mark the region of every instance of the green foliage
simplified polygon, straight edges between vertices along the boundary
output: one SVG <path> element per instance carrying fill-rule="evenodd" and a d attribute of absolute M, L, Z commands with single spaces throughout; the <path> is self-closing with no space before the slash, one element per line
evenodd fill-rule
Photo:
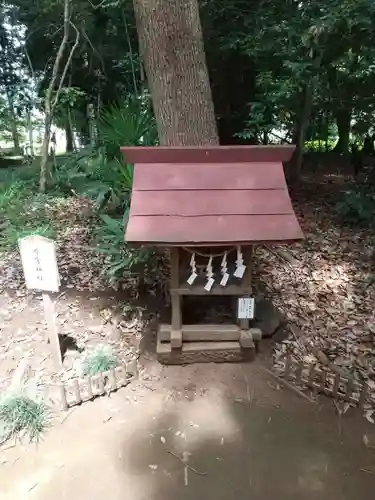
<path fill-rule="evenodd" d="M 32 234 L 38 234 L 53 238 L 54 233 L 54 229 L 51 223 L 48 207 L 49 196 L 37 193 L 33 194 L 34 184 L 34 179 L 29 177 L 29 172 L 24 174 L 21 170 L 16 170 L 20 174 L 20 178 L 9 183 L 0 191 L 0 249 L 4 250 L 17 248 L 18 239 L 24 236 Z"/>
<path fill-rule="evenodd" d="M 333 140 L 321 141 L 315 140 L 311 140 L 309 141 L 305 141 L 305 143 L 304 148 L 305 152 L 321 152 L 332 151 L 335 146 L 337 141 Z"/>
<path fill-rule="evenodd" d="M 96 234 L 96 239 L 97 243 L 96 250 L 101 253 L 107 256 L 105 267 L 105 272 L 111 282 L 114 282 L 126 274 L 136 271 L 138 267 L 147 262 L 152 257 L 152 251 L 147 248 L 132 248 L 128 246 L 124 240 L 124 233 L 128 218 L 128 210 L 126 210 L 122 219 L 115 219 L 105 214 L 101 215 L 102 223 Z"/>
<path fill-rule="evenodd" d="M 84 376 L 90 376 L 115 368 L 119 363 L 118 359 L 111 346 L 107 345 L 97 345 L 93 350 L 89 351 L 83 356 L 82 363 L 82 371 Z"/>
<path fill-rule="evenodd" d="M 1 441 L 14 437 L 18 437 L 21 432 L 26 432 L 29 436 L 31 442 L 38 441 L 49 426 L 50 422 L 50 416 L 48 408 L 43 402 L 38 402 L 33 400 L 29 397 L 21 393 L 12 393 L 3 397 L 0 401 L 0 424 L 2 431 L 0 438 Z"/>
<path fill-rule="evenodd" d="M 69 195 L 73 193 L 88 196 L 94 200 L 99 210 L 109 207 L 112 211 L 121 210 L 128 205 L 133 181 L 133 165 L 124 164 L 120 150 L 121 145 L 155 144 L 156 131 L 153 115 L 145 107 L 140 99 L 130 99 L 120 106 L 116 105 L 111 106 L 103 112 L 99 121 L 99 138 L 102 146 L 98 149 L 87 148 L 64 158 L 59 158 L 57 165 L 53 170 L 50 189 Z"/>
<path fill-rule="evenodd" d="M 362 226 L 374 226 L 375 200 L 375 194 L 363 191 L 348 190 L 344 194 L 343 198 L 337 205 L 337 209 L 340 215 L 348 222 L 352 224 L 356 224 Z"/>
<path fill-rule="evenodd" d="M 154 117 L 147 106 L 140 98 L 134 97 L 119 105 L 114 104 L 103 111 L 98 124 L 99 128 L 99 134 L 106 151 L 107 156 L 110 158 L 120 158 L 119 146 L 156 145 L 156 129 Z"/>

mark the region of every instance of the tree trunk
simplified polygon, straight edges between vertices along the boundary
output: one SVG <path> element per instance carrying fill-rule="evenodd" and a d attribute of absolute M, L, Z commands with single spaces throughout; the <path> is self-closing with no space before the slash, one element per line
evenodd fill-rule
<path fill-rule="evenodd" d="M 297 183 L 300 181 L 301 175 L 303 156 L 305 138 L 311 112 L 313 91 L 312 85 L 306 84 L 302 93 L 302 106 L 300 115 L 297 121 L 293 142 L 296 144 L 296 148 L 291 161 L 292 167 L 291 177 L 293 182 Z"/>
<path fill-rule="evenodd" d="M 219 142 L 204 48 L 197 0 L 133 0 L 140 43 L 140 49 L 152 98 L 160 143 L 164 145 L 202 145 L 215 144 Z"/>
<path fill-rule="evenodd" d="M 7 92 L 7 96 L 9 109 L 11 120 L 11 129 L 12 137 L 14 145 L 14 148 L 16 155 L 20 155 L 21 153 L 19 138 L 17 127 L 17 120 L 14 107 L 13 94 L 12 96 L 11 92 Z"/>
<path fill-rule="evenodd" d="M 301 175 L 304 145 L 312 109 L 314 91 L 317 81 L 318 72 L 322 61 L 323 53 L 321 49 L 319 52 L 313 51 L 311 55 L 313 59 L 312 63 L 312 67 L 315 73 L 304 86 L 302 94 L 301 111 L 297 122 L 297 126 L 295 132 L 295 139 L 296 149 L 291 161 L 292 167 L 292 182 L 299 183 Z"/>
<path fill-rule="evenodd" d="M 64 0 L 64 14 L 63 37 L 56 55 L 52 71 L 52 75 L 46 93 L 44 101 L 45 113 L 45 127 L 42 147 L 42 151 L 39 188 L 40 192 L 45 192 L 48 172 L 48 154 L 53 116 L 66 75 L 71 63 L 73 55 L 79 43 L 80 33 L 75 25 L 72 21 L 70 15 L 70 8 L 73 0 Z M 67 45 L 69 37 L 69 29 L 71 25 L 74 29 L 77 36 L 68 56 L 62 71 L 61 76 L 59 76 L 59 72 L 65 49 Z M 59 82 L 54 97 L 53 94 L 57 82 Z"/>
<path fill-rule="evenodd" d="M 43 194 L 46 190 L 47 179 L 48 173 L 49 146 L 51 134 L 52 118 L 52 114 L 47 108 L 45 111 L 44 136 L 41 151 L 40 176 L 39 189 Z"/>
<path fill-rule="evenodd" d="M 337 125 L 338 131 L 339 139 L 334 149 L 335 152 L 343 153 L 345 154 L 349 152 L 350 129 L 351 115 L 351 111 L 349 110 L 342 109 L 335 112 L 335 117 Z"/>
<path fill-rule="evenodd" d="M 29 108 L 27 111 L 27 125 L 29 144 L 29 153 L 33 158 L 34 156 L 34 148 L 33 131 L 33 127 L 32 120 L 31 111 Z"/>
<path fill-rule="evenodd" d="M 87 106 L 87 118 L 89 126 L 90 148 L 94 148 L 97 142 L 97 131 L 94 105 L 90 102 Z M 98 115 L 99 113 L 99 104 L 98 106 Z"/>
<path fill-rule="evenodd" d="M 73 141 L 73 135 L 69 120 L 67 120 L 65 124 L 66 145 L 66 152 L 73 152 L 74 148 Z"/>

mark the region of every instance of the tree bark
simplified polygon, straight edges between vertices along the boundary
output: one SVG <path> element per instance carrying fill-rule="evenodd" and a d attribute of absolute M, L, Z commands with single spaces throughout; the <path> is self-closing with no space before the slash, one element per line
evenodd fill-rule
<path fill-rule="evenodd" d="M 7 97 L 11 122 L 11 127 L 12 139 L 14 144 L 14 148 L 16 155 L 20 155 L 21 151 L 20 147 L 19 136 L 17 128 L 17 120 L 14 107 L 13 95 L 12 95 L 11 91 L 7 91 Z"/>
<path fill-rule="evenodd" d="M 41 151 L 40 177 L 39 189 L 42 194 L 46 191 L 48 168 L 49 146 L 51 136 L 52 116 L 50 109 L 46 104 L 45 109 L 44 133 Z"/>
<path fill-rule="evenodd" d="M 293 183 L 299 183 L 301 176 L 304 146 L 304 145 L 312 109 L 314 91 L 317 83 L 317 74 L 322 62 L 323 55 L 323 51 L 321 50 L 317 52 L 313 50 L 312 55 L 312 67 L 314 72 L 309 81 L 304 86 L 302 93 L 301 112 L 297 121 L 297 125 L 296 127 L 294 141 L 296 145 L 296 149 L 291 161 L 292 167 L 292 171 L 291 175 Z"/>
<path fill-rule="evenodd" d="M 301 175 L 303 156 L 305 138 L 311 112 L 312 104 L 313 89 L 311 84 L 306 84 L 302 93 L 302 105 L 301 112 L 297 120 L 295 134 L 293 142 L 297 145 L 291 161 L 292 165 L 292 181 L 296 183 L 300 182 Z"/>
<path fill-rule="evenodd" d="M 73 138 L 73 134 L 70 122 L 68 119 L 65 124 L 66 145 L 66 152 L 73 152 L 74 150 Z"/>
<path fill-rule="evenodd" d="M 73 55 L 78 46 L 80 35 L 78 30 L 71 20 L 71 13 L 70 11 L 72 0 L 64 0 L 64 14 L 63 37 L 54 62 L 51 79 L 46 92 L 45 101 L 45 126 L 42 148 L 40 170 L 39 192 L 44 193 L 46 188 L 48 171 L 48 160 L 49 144 L 51 136 L 51 129 L 54 112 L 67 74 L 68 69 L 70 66 Z M 58 75 L 64 52 L 68 42 L 69 36 L 69 27 L 72 26 L 76 32 L 76 36 L 74 44 L 71 49 L 63 69 L 61 76 Z M 52 94 L 58 81 L 59 82 L 54 98 Z"/>
<path fill-rule="evenodd" d="M 34 148 L 33 129 L 33 125 L 32 120 L 31 111 L 29 108 L 27 111 L 27 125 L 29 144 L 29 152 L 32 157 L 34 157 Z"/>
<path fill-rule="evenodd" d="M 345 154 L 349 152 L 350 131 L 351 111 L 346 109 L 342 109 L 335 112 L 335 117 L 338 130 L 339 139 L 334 149 L 335 152 L 343 153 Z"/>
<path fill-rule="evenodd" d="M 205 54 L 197 0 L 133 0 L 140 44 L 140 49 L 152 98 L 157 125 L 160 144 L 177 146 L 218 144 L 219 142 Z"/>

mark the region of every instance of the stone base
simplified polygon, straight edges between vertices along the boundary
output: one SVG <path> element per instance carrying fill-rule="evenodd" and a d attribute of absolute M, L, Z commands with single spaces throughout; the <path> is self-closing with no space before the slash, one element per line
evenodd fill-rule
<path fill-rule="evenodd" d="M 172 350 L 170 342 L 161 342 L 158 338 L 157 347 L 157 357 L 160 363 L 165 364 L 185 364 L 209 362 L 221 363 L 224 362 L 231 362 L 250 361 L 254 359 L 255 355 L 255 347 L 243 349 L 238 341 L 206 342 L 183 342 L 181 348 Z"/>

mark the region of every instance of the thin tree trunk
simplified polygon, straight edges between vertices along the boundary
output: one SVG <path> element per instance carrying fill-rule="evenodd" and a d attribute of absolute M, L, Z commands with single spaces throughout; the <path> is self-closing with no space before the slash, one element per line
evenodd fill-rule
<path fill-rule="evenodd" d="M 28 109 L 27 114 L 27 125 L 29 144 L 29 153 L 30 153 L 33 158 L 34 156 L 34 148 L 33 131 L 33 127 L 31 114 L 31 110 L 29 109 Z"/>
<path fill-rule="evenodd" d="M 292 170 L 292 181 L 296 183 L 300 181 L 301 175 L 303 156 L 305 139 L 312 107 L 312 101 L 313 89 L 311 84 L 306 84 L 302 93 L 302 105 L 301 112 L 296 125 L 294 141 L 296 148 L 291 161 L 293 169 Z"/>
<path fill-rule="evenodd" d="M 90 148 L 94 148 L 95 147 L 97 140 L 97 132 L 95 116 L 95 112 L 94 105 L 90 102 L 87 106 L 87 116 L 89 127 Z M 98 104 L 98 108 L 99 110 L 99 106 Z"/>
<path fill-rule="evenodd" d="M 65 0 L 64 7 L 64 32 L 62 40 L 57 53 L 52 72 L 52 76 L 46 92 L 45 101 L 45 128 L 42 148 L 42 152 L 40 168 L 40 177 L 39 188 L 40 192 L 45 192 L 48 172 L 48 156 L 52 122 L 55 108 L 58 102 L 59 96 L 67 74 L 74 52 L 78 46 L 80 35 L 78 30 L 71 20 L 71 15 L 70 10 L 71 4 L 71 0 Z M 76 32 L 76 38 L 73 46 L 71 49 L 62 72 L 54 98 L 53 93 L 58 80 L 58 75 L 65 48 L 68 42 L 69 36 L 69 26 L 72 26 Z"/>
<path fill-rule="evenodd" d="M 349 152 L 350 133 L 351 111 L 346 109 L 342 109 L 335 112 L 335 117 L 338 130 L 339 139 L 334 149 L 335 152 L 346 154 Z"/>
<path fill-rule="evenodd" d="M 68 119 L 65 124 L 66 145 L 66 152 L 72 152 L 74 151 L 73 136 L 71 125 Z"/>
<path fill-rule="evenodd" d="M 301 112 L 298 119 L 295 134 L 295 139 L 296 149 L 291 161 L 292 169 L 291 176 L 294 183 L 300 183 L 301 175 L 305 138 L 310 119 L 313 101 L 313 96 L 317 80 L 317 74 L 311 77 L 309 82 L 305 84 L 302 94 L 302 103 Z M 315 71 L 317 73 L 319 70 L 323 56 L 323 51 L 321 51 L 316 54 L 311 56 L 315 59 L 312 62 L 312 67 Z"/>
<path fill-rule="evenodd" d="M 9 109 L 11 120 L 11 128 L 12 138 L 16 155 L 20 155 L 21 153 L 19 138 L 19 136 L 17 128 L 17 118 L 15 113 L 13 97 L 12 93 L 9 90 L 7 93 L 7 97 Z"/>
<path fill-rule="evenodd" d="M 44 193 L 46 190 L 48 169 L 49 147 L 50 139 L 51 135 L 52 117 L 50 110 L 49 110 L 46 105 L 45 114 L 44 129 L 44 133 L 41 151 L 40 177 L 40 181 L 39 188 L 40 192 Z"/>
<path fill-rule="evenodd" d="M 144 59 L 144 65 L 153 103 L 160 143 L 164 145 L 200 145 L 215 144 L 219 142 L 204 48 L 197 0 L 133 0 L 140 43 L 140 51 Z"/>

